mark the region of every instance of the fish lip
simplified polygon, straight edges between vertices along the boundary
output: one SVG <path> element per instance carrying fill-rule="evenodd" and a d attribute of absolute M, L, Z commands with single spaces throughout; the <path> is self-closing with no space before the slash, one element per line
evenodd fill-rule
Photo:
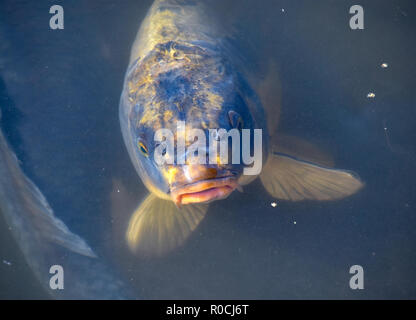
<path fill-rule="evenodd" d="M 193 183 L 188 184 L 176 187 L 172 189 L 170 193 L 172 199 L 175 204 L 179 207 L 184 204 L 197 203 L 205 203 L 210 202 L 216 200 L 223 199 L 229 196 L 238 186 L 237 177 L 233 176 L 229 176 L 211 179 L 200 180 Z"/>

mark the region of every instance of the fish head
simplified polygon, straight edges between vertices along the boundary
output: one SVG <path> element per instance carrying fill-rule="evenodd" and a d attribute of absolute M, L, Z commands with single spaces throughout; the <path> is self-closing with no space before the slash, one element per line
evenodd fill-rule
<path fill-rule="evenodd" d="M 241 155 L 242 149 L 242 129 L 250 129 L 251 133 L 255 125 L 243 96 L 240 94 L 236 76 L 231 67 L 218 58 L 206 57 L 201 53 L 172 61 L 165 56 L 161 59 L 149 62 L 143 61 L 134 76 L 126 80 L 132 94 L 127 97 L 130 103 L 134 103 L 128 116 L 129 137 L 132 147 L 131 157 L 142 180 L 149 190 L 161 198 L 172 200 L 178 206 L 193 203 L 208 202 L 226 198 L 239 186 L 238 182 L 243 172 L 244 166 Z M 222 141 L 228 141 L 226 146 Z"/>

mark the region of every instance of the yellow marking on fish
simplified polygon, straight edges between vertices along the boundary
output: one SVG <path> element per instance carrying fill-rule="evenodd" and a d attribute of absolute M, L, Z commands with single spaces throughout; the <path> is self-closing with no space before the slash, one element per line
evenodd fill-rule
<path fill-rule="evenodd" d="M 168 171 L 163 171 L 165 177 L 169 184 L 169 185 L 172 184 L 173 181 L 175 181 L 175 179 L 178 169 L 176 167 L 172 167 L 167 170 Z"/>
<path fill-rule="evenodd" d="M 168 40 L 174 40 L 178 37 L 179 32 L 176 26 L 175 21 L 177 18 L 177 14 L 173 13 L 174 12 L 167 10 L 155 12 L 150 22 L 146 31 L 148 34 L 149 43 L 147 44 L 148 50 L 154 48 L 157 44 L 166 42 Z"/>
<path fill-rule="evenodd" d="M 216 94 L 209 90 L 205 92 L 206 98 L 210 104 L 210 106 L 215 108 L 220 109 L 222 108 L 223 99 L 224 98 L 217 94 Z"/>
<path fill-rule="evenodd" d="M 148 108 L 143 114 L 139 121 L 139 124 L 143 124 L 150 123 L 157 119 L 159 116 L 159 115 L 156 109 L 152 108 Z"/>
<path fill-rule="evenodd" d="M 174 103 L 177 108 L 177 110 L 182 110 L 182 108 L 178 102 L 176 102 Z"/>
<path fill-rule="evenodd" d="M 166 110 L 164 113 L 163 119 L 165 122 L 169 121 L 172 117 L 173 116 L 173 112 L 170 110 Z"/>

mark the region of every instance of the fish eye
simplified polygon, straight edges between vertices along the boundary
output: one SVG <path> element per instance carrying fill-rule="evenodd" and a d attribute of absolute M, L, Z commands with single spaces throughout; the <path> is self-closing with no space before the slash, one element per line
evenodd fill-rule
<path fill-rule="evenodd" d="M 233 128 L 237 128 L 238 130 L 242 130 L 244 123 L 242 117 L 236 112 L 231 110 L 228 114 L 229 115 L 229 119 L 230 123 Z"/>
<path fill-rule="evenodd" d="M 138 147 L 142 154 L 147 157 L 148 155 L 148 150 L 145 144 L 140 140 L 138 142 Z"/>

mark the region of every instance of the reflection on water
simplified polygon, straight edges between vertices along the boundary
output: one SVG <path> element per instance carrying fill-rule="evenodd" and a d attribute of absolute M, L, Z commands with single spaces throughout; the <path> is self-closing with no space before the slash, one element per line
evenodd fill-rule
<path fill-rule="evenodd" d="M 415 108 L 416 97 L 412 87 L 415 76 L 415 47 L 413 8 L 410 1 L 361 1 L 365 11 L 365 30 L 350 30 L 348 4 L 329 1 L 262 1 L 211 1 L 220 21 L 234 25 L 229 34 L 249 59 L 249 66 L 266 74 L 271 60 L 277 64 L 282 90 L 282 107 L 279 130 L 317 143 L 332 154 L 337 166 L 358 172 L 367 185 L 360 193 L 341 201 L 293 203 L 275 200 L 268 195 L 258 180 L 246 187 L 243 194 L 234 193 L 226 200 L 213 203 L 206 217 L 184 246 L 160 259 L 133 257 L 126 245 L 124 235 L 131 213 L 147 193 L 130 162 L 122 140 L 118 117 L 118 104 L 131 44 L 151 1 L 96 2 L 73 1 L 63 4 L 65 11 L 65 29 L 57 32 L 48 29 L 50 3 L 4 1 L 0 13 L 0 34 L 4 42 L 0 47 L 0 58 L 2 127 L 26 172 L 43 192 L 57 215 L 76 233 L 85 238 L 103 260 L 143 298 L 416 298 L 415 276 L 416 258 L 413 248 L 416 238 L 414 208 Z M 2 221 L 0 255 L 0 298 L 42 298 L 46 296 L 36 283 L 10 235 L 6 224 Z M 349 289 L 349 267 L 356 264 L 363 265 L 365 272 L 365 289 L 360 292 Z M 375 98 L 366 97 L 373 91 Z"/>

